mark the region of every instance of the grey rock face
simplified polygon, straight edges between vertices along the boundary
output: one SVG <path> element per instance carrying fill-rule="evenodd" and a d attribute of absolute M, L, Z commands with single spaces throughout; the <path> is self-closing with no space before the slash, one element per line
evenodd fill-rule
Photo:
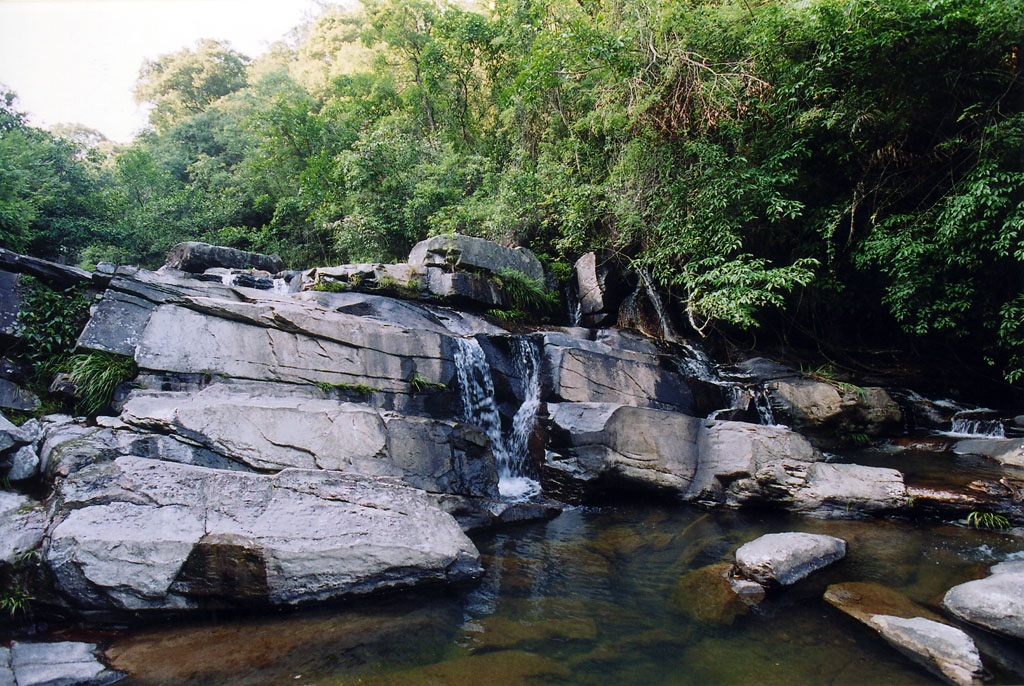
<path fill-rule="evenodd" d="M 177 244 L 168 253 L 165 266 L 191 273 L 201 273 L 212 267 L 219 267 L 235 269 L 256 269 L 274 273 L 284 270 L 284 265 L 280 257 L 276 255 L 269 256 L 222 246 L 213 246 L 205 243 L 189 241 Z"/>
<path fill-rule="evenodd" d="M 272 476 L 208 469 L 129 456 L 81 469 L 59 483 L 52 503 L 53 521 L 44 555 L 61 593 L 74 605 L 97 609 L 176 609 L 236 603 L 286 605 L 425 583 L 468 579 L 480 573 L 478 553 L 452 517 L 435 507 L 423 492 L 389 481 L 328 472 L 289 469 Z"/>
<path fill-rule="evenodd" d="M 902 413 L 899 406 L 885 390 L 880 388 L 869 388 L 842 390 L 835 385 L 811 379 L 791 378 L 770 381 L 767 386 L 774 410 L 778 418 L 793 426 L 813 431 L 832 431 L 839 430 L 849 433 L 862 433 L 875 436 L 887 429 L 899 427 L 902 420 Z"/>
<path fill-rule="evenodd" d="M 121 673 L 109 669 L 96 657 L 97 649 L 96 644 L 73 642 L 29 643 L 16 641 L 11 644 L 10 655 L 11 668 L 16 686 L 100 686 L 113 683 L 124 677 Z"/>
<path fill-rule="evenodd" d="M 597 326 L 614 320 L 620 303 L 625 295 L 625 286 L 618 271 L 614 266 L 603 263 L 594 252 L 589 252 L 578 259 L 574 266 L 574 286 L 579 309 L 579 324 L 585 326 Z"/>
<path fill-rule="evenodd" d="M 59 287 L 67 287 L 90 281 L 92 274 L 82 269 L 16 253 L 0 248 L 0 269 L 13 273 L 23 273 L 30 274 L 49 284 Z"/>
<path fill-rule="evenodd" d="M 0 491 L 0 560 L 12 565 L 25 553 L 38 547 L 41 541 L 46 528 L 46 515 L 40 503 L 26 496 L 6 491 Z"/>
<path fill-rule="evenodd" d="M 602 402 L 669 410 L 685 413 L 691 412 L 693 403 L 692 395 L 684 379 L 667 366 L 667 360 L 663 357 L 612 347 L 603 343 L 575 338 L 565 334 L 547 333 L 544 337 L 544 345 L 542 361 L 543 396 L 570 402 Z"/>
<path fill-rule="evenodd" d="M 434 236 L 416 244 L 410 253 L 408 263 L 414 266 L 452 266 L 484 271 L 496 274 L 503 269 L 518 271 L 537 281 L 543 281 L 544 276 L 543 267 L 532 252 L 524 248 L 507 248 L 491 241 L 458 234 L 447 236 Z"/>
<path fill-rule="evenodd" d="M 841 539 L 824 535 L 793 532 L 791 533 L 767 534 L 740 547 L 736 553 L 736 565 L 744 575 L 762 584 L 775 583 L 785 586 L 794 584 L 811 573 L 845 557 L 847 543 Z"/>
<path fill-rule="evenodd" d="M 546 468 L 548 478 L 585 489 L 593 486 L 622 487 L 630 485 L 668 491 L 681 496 L 689 490 L 698 461 L 697 442 L 703 421 L 681 414 L 606 403 L 562 403 L 548 405 L 552 443 L 562 453 L 548 453 Z"/>
<path fill-rule="evenodd" d="M 988 457 L 1003 464 L 1020 467 L 1024 467 L 1024 438 L 989 438 L 971 438 L 958 441 L 954 447 L 954 451 L 959 454 L 973 454 Z"/>
<path fill-rule="evenodd" d="M 875 615 L 866 622 L 874 628 L 892 645 L 909 657 L 948 682 L 960 686 L 971 686 L 982 682 L 984 670 L 977 648 L 971 638 L 960 629 L 921 617 L 903 618 L 886 615 Z"/>
<path fill-rule="evenodd" d="M 39 473 L 39 458 L 35 451 L 31 445 L 23 445 L 6 460 L 9 467 L 6 477 L 12 481 L 19 481 L 36 477 Z"/>
<path fill-rule="evenodd" d="M 497 471 L 485 437 L 476 429 L 464 423 L 401 415 L 359 404 L 294 397 L 254 396 L 235 392 L 229 387 L 212 386 L 196 394 L 170 393 L 134 393 L 125 404 L 121 418 L 138 429 L 170 434 L 257 470 L 277 470 L 290 467 L 333 470 L 369 476 L 389 476 L 427 491 L 472 496 L 497 497 Z"/>
<path fill-rule="evenodd" d="M 0 408 L 30 411 L 39 407 L 40 403 L 38 396 L 31 392 L 20 387 L 7 379 L 0 379 Z"/>
<path fill-rule="evenodd" d="M 449 273 L 439 268 L 427 268 L 426 286 L 431 295 L 446 301 L 458 304 L 481 305 L 489 308 L 502 306 L 506 304 L 502 291 L 489 277 L 477 274 L 462 272 Z"/>
<path fill-rule="evenodd" d="M 945 594 L 942 604 L 945 609 L 960 619 L 987 628 L 997 633 L 1024 640 L 1024 571 L 1014 565 L 1007 566 L 995 565 L 989 577 L 964 583 L 954 587 Z"/>
<path fill-rule="evenodd" d="M 77 343 L 78 347 L 93 350 L 99 350 L 133 357 L 140 336 L 146 325 L 155 306 L 152 302 L 130 294 L 108 289 L 101 300 L 92 308 L 90 319 L 80 335 Z"/>
<path fill-rule="evenodd" d="M 20 310 L 21 298 L 18 289 L 18 283 L 21 275 L 0 269 L 0 335 L 16 336 L 18 332 L 18 315 Z"/>

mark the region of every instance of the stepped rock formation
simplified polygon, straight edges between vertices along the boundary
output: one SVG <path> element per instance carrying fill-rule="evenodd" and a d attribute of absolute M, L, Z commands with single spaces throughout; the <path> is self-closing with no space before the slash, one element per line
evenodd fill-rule
<path fill-rule="evenodd" d="M 24 495 L 3 493 L 0 524 L 6 562 L 36 548 L 54 587 L 50 600 L 86 612 L 165 611 L 250 604 L 289 605 L 409 586 L 471 579 L 480 572 L 479 554 L 463 531 L 558 513 L 550 495 L 572 502 L 637 490 L 711 506 L 765 505 L 825 517 L 851 517 L 906 508 L 907 488 L 898 470 L 830 463 L 805 437 L 788 427 L 702 418 L 714 405 L 707 380 L 690 378 L 674 347 L 623 331 L 571 328 L 515 334 L 474 311 L 505 304 L 501 270 L 513 269 L 539 282 L 545 274 L 532 253 L 466 237 L 443 237 L 421 242 L 404 265 L 346 265 L 242 279 L 235 253 L 189 247 L 182 255 L 204 254 L 197 263 L 180 258 L 158 271 L 106 265 L 93 274 L 1 252 L 0 267 L 57 282 L 86 284 L 98 294 L 77 349 L 131 357 L 138 373 L 115 392 L 112 415 L 91 421 L 52 415 L 19 428 L 0 426 L 0 461 L 49 494 L 43 505 Z M 865 415 L 888 400 L 852 403 L 838 395 L 841 416 Z M 542 497 L 519 501 L 508 494 L 537 492 L 504 488 L 512 478 L 544 488 Z M 871 415 L 865 421 L 881 427 L 892 417 Z"/>

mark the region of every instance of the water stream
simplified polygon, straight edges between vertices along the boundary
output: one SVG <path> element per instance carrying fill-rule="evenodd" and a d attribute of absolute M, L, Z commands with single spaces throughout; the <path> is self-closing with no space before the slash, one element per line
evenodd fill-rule
<path fill-rule="evenodd" d="M 486 572 L 478 583 L 462 589 L 416 593 L 294 613 L 141 629 L 114 638 L 108 651 L 117 666 L 132 671 L 131 686 L 257 686 L 288 683 L 303 686 L 437 684 L 558 684 L 791 686 L 795 684 L 932 684 L 940 681 L 869 630 L 833 608 L 821 598 L 828 584 L 848 581 L 879 582 L 932 609 L 948 587 L 981 575 L 996 561 L 1024 558 L 1019 538 L 953 526 L 883 521 L 834 521 L 646 503 L 569 510 L 550 522 L 538 522 L 476 536 Z M 764 533 L 800 530 L 839 536 L 851 542 L 847 559 L 771 596 L 751 612 L 738 614 L 711 588 L 699 594 L 687 590 L 686 574 L 729 558 L 737 546 Z M 1020 683 L 1024 674 L 1004 671 L 992 661 L 992 684 Z"/>
<path fill-rule="evenodd" d="M 479 342 L 473 337 L 452 339 L 456 341 L 455 362 L 464 421 L 478 426 L 489 438 L 499 477 L 499 492 L 503 498 L 511 500 L 525 500 L 540 494 L 540 484 L 528 476 L 525 471 L 527 460 L 527 443 L 540 402 L 540 392 L 538 374 L 538 357 L 535 347 L 528 339 L 518 338 L 512 340 L 511 344 L 516 370 L 524 380 L 523 401 L 513 419 L 511 431 L 507 435 L 503 432 L 501 419 L 495 400 L 495 391 L 490 365 Z"/>

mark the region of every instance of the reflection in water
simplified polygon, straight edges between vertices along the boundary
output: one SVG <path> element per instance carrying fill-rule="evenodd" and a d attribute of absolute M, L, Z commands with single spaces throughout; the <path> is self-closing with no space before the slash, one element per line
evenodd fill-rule
<path fill-rule="evenodd" d="M 934 678 L 821 599 L 827 583 L 874 580 L 932 608 L 951 585 L 983 575 L 992 562 L 1016 554 L 1022 547 L 1018 538 L 948 526 L 925 526 L 892 522 L 830 521 L 644 505 L 569 510 L 556 519 L 478 537 L 487 572 L 479 584 L 456 592 L 434 590 L 429 598 L 404 594 L 360 604 L 215 625 L 149 629 L 117 640 L 108 652 L 117 667 L 133 672 L 133 684 L 478 684 L 482 683 L 595 684 L 908 684 L 933 683 Z M 748 613 L 691 613 L 677 593 L 699 593 L 698 577 L 687 573 L 729 558 L 737 546 L 764 533 L 789 530 L 837 535 L 850 542 L 847 559 L 768 599 Z M 1014 682 L 1013 675 L 995 673 L 996 683 Z"/>

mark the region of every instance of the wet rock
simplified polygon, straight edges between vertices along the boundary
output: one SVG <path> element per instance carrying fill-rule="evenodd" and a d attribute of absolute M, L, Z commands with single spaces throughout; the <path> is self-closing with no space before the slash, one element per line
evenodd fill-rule
<path fill-rule="evenodd" d="M 497 471 L 485 437 L 479 430 L 465 423 L 402 415 L 359 404 L 294 397 L 257 396 L 238 392 L 230 387 L 214 385 L 198 393 L 134 393 L 125 404 L 121 417 L 124 422 L 143 430 L 171 434 L 257 470 L 276 470 L 288 467 L 344 471 L 348 473 L 399 478 L 407 484 L 433 492 L 497 498 Z"/>
<path fill-rule="evenodd" d="M 188 241 L 175 245 L 168 253 L 164 266 L 190 273 L 201 273 L 212 267 L 220 267 L 232 269 L 255 269 L 275 273 L 284 270 L 284 264 L 279 256 L 259 254 L 222 246 L 215 246 L 205 243 Z"/>
<path fill-rule="evenodd" d="M 125 675 L 107 668 L 97 657 L 97 645 L 89 643 L 71 642 L 31 643 L 16 641 L 10 647 L 10 663 L 15 683 L 19 686 L 100 686 L 121 680 Z"/>
<path fill-rule="evenodd" d="M 965 633 L 957 628 L 920 617 L 908 619 L 884 615 L 875 615 L 867 622 L 880 633 L 882 637 L 901 652 L 950 683 L 963 686 L 981 683 L 984 676 L 984 670 L 979 653 L 972 639 Z"/>
<path fill-rule="evenodd" d="M 940 616 L 911 600 L 905 595 L 886 586 L 873 582 L 847 582 L 828 586 L 823 598 L 837 609 L 866 624 L 874 615 L 884 615 L 908 619 L 918 617 L 937 622 L 946 622 Z"/>
<path fill-rule="evenodd" d="M 1019 639 L 1024 639 L 1024 570 L 1017 565 L 996 565 L 991 570 L 991 576 L 955 586 L 946 593 L 942 601 L 943 608 L 962 620 L 1001 634 Z"/>
<path fill-rule="evenodd" d="M 987 437 L 983 438 L 972 438 L 958 441 L 954 447 L 954 452 L 963 455 L 968 454 L 979 455 L 993 459 L 1003 464 L 1020 467 L 1024 467 L 1024 438 L 1004 438 Z"/>
<path fill-rule="evenodd" d="M 207 469 L 129 456 L 81 469 L 58 483 L 51 505 L 53 521 L 43 555 L 61 593 L 74 606 L 98 610 L 160 610 L 229 605 L 290 605 L 425 583 L 468 579 L 480 573 L 478 553 L 452 517 L 436 508 L 422 492 L 390 481 L 327 472 L 289 469 L 272 476 Z"/>
<path fill-rule="evenodd" d="M 436 266 L 483 271 L 496 274 L 505 269 L 521 272 L 531 279 L 542 282 L 544 277 L 543 267 L 540 262 L 530 250 L 520 247 L 508 248 L 487 240 L 458 234 L 434 236 L 416 244 L 410 252 L 408 263 L 414 266 Z"/>
<path fill-rule="evenodd" d="M 980 682 L 983 668 L 977 649 L 969 636 L 929 610 L 915 603 L 901 593 L 873 582 L 853 582 L 830 585 L 823 598 L 830 604 L 876 631 L 888 642 L 909 657 L 949 682 L 956 684 L 972 684 Z"/>
<path fill-rule="evenodd" d="M 844 540 L 826 535 L 792 532 L 790 533 L 767 534 L 740 547 L 736 552 L 736 563 L 739 570 L 746 577 L 763 584 L 791 585 L 806 577 L 811 573 L 845 557 L 847 544 Z"/>
<path fill-rule="evenodd" d="M 907 506 L 908 492 L 901 473 L 893 469 L 847 464 L 812 463 L 803 472 L 804 485 L 792 492 L 791 509 L 819 516 L 833 517 L 856 516 L 863 514 L 898 510 Z M 787 481 L 794 478 L 794 474 L 786 474 Z M 759 473 L 758 478 L 765 478 L 765 473 Z M 786 502 L 786 498 L 779 498 L 780 502 Z"/>
<path fill-rule="evenodd" d="M 0 491 L 0 560 L 8 564 L 14 564 L 26 553 L 39 547 L 47 526 L 47 516 L 40 503 L 27 496 L 6 491 Z"/>
<path fill-rule="evenodd" d="M 690 571 L 679 580 L 675 590 L 675 599 L 677 607 L 687 616 L 704 623 L 719 625 L 730 625 L 739 617 L 745 614 L 764 597 L 764 588 L 755 582 L 732 578 L 734 567 L 731 563 L 720 563 Z"/>

